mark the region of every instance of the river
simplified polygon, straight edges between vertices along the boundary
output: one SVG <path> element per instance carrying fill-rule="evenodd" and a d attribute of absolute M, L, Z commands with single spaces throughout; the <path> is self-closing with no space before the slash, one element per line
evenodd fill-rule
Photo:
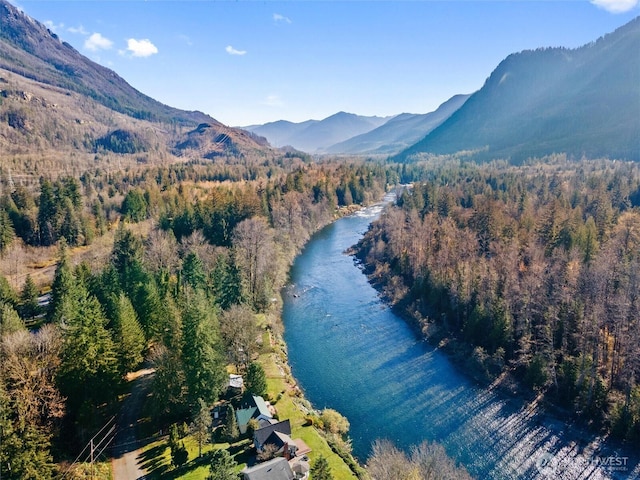
<path fill-rule="evenodd" d="M 356 243 L 382 209 L 382 205 L 376 205 L 327 226 L 313 237 L 292 267 L 289 286 L 284 291 L 283 323 L 292 373 L 315 408 L 335 408 L 349 419 L 354 454 L 364 463 L 375 438 L 386 438 L 405 450 L 424 440 L 436 441 L 444 445 L 449 455 L 465 466 L 474 477 L 481 479 L 563 479 L 640 478 L 640 464 L 626 453 L 606 448 L 601 439 L 588 437 L 577 430 L 499 393 L 478 387 L 453 366 L 446 355 L 416 337 L 405 321 L 392 312 L 345 250 Z"/>

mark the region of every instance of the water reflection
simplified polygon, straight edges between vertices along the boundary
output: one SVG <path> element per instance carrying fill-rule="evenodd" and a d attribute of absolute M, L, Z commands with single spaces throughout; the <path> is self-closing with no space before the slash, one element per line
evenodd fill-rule
<path fill-rule="evenodd" d="M 542 415 L 536 406 L 526 405 L 504 398 L 492 391 L 478 388 L 456 370 L 442 353 L 416 338 L 410 328 L 383 303 L 353 260 L 342 252 L 357 241 L 372 219 L 381 213 L 381 205 L 336 222 L 317 234 L 294 264 L 291 274 L 292 285 L 286 289 L 283 317 L 291 367 L 307 397 L 317 408 L 332 407 L 343 413 L 350 421 L 354 452 L 359 459 L 366 459 L 372 440 L 386 438 L 407 449 L 425 439 L 438 441 L 477 478 L 512 479 L 557 478 L 567 479 L 640 478 L 640 469 L 637 458 L 622 472 L 610 471 L 592 460 L 600 455 L 614 453 L 607 450 L 599 451 L 599 443 L 591 440 L 579 442 L 567 433 L 567 426 Z"/>

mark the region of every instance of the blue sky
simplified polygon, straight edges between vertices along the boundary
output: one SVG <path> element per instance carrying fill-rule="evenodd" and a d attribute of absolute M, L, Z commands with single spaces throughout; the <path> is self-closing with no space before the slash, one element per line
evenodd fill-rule
<path fill-rule="evenodd" d="M 324 118 L 339 111 L 384 116 L 405 112 L 428 113 L 456 93 L 470 93 L 480 88 L 497 64 L 512 52 L 551 46 L 578 47 L 616 29 L 640 14 L 639 0 L 491 1 L 486 0 L 394 1 L 338 1 L 80 0 L 11 0 L 28 14 L 43 23 L 83 54 L 117 72 L 135 88 L 171 106 L 191 110 L 200 110 L 229 125 L 247 125 L 283 119 L 294 121 Z"/>

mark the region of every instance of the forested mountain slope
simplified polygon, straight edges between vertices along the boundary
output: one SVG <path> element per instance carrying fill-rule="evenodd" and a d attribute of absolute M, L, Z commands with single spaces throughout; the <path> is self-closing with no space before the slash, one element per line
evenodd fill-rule
<path fill-rule="evenodd" d="M 244 131 L 227 127 L 202 112 L 188 112 L 167 106 L 137 91 L 114 72 L 88 59 L 45 27 L 4 0 L 0 0 L 0 148 L 0 155 L 7 155 L 2 164 L 15 174 L 23 172 L 27 155 L 32 163 L 27 170 L 36 173 L 46 171 L 56 174 L 60 169 L 70 174 L 72 169 L 86 168 L 98 153 L 98 165 L 109 168 L 124 164 L 176 162 L 186 159 L 259 154 L 268 147 L 264 139 Z M 207 140 L 196 145 L 188 143 L 189 134 L 205 123 Z M 131 155 L 127 158 L 114 158 L 118 155 Z"/>
<path fill-rule="evenodd" d="M 453 115 L 424 139 L 400 154 L 397 159 L 406 160 L 420 154 L 451 154 L 463 151 L 472 151 L 477 159 L 505 158 L 517 162 L 554 153 L 565 153 L 575 158 L 592 158 L 605 157 L 640 161 L 640 17 L 615 31 L 578 49 L 552 48 L 521 52 L 509 56 L 495 69 L 482 88 L 477 92 Z"/>

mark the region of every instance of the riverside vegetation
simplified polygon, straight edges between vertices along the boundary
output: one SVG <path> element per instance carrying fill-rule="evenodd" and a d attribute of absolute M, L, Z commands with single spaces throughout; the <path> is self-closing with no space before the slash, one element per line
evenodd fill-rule
<path fill-rule="evenodd" d="M 287 368 L 283 349 L 279 368 L 268 353 L 271 337 L 279 345 L 278 292 L 285 282 L 287 267 L 312 233 L 335 218 L 336 211 L 379 198 L 387 184 L 396 182 L 399 169 L 359 161 L 312 163 L 288 153 L 252 173 L 246 166 L 210 163 L 131 169 L 116 174 L 94 171 L 75 177 L 43 178 L 36 184 L 11 187 L 5 175 L 0 228 L 5 276 L 1 276 L 0 421 L 3 445 L 0 465 L 12 465 L 2 473 L 5 478 L 52 478 L 81 475 L 83 468 L 69 470 L 71 460 L 117 409 L 126 388 L 124 377 L 147 360 L 156 370 L 149 399 L 144 407 L 145 431 L 170 430 L 170 461 L 165 465 L 159 456 L 157 474 L 192 460 L 195 469 L 210 461 L 214 473 L 225 469 L 234 476 L 236 460 L 221 456 L 208 448 L 204 459 L 193 458 L 209 440 L 207 410 L 223 394 L 228 366 L 247 374 L 248 388 L 264 394 L 264 383 L 256 390 L 255 371 Z M 330 446 L 361 476 L 366 474 L 351 457 L 347 422 L 336 412 L 325 411 L 319 416 L 295 413 L 295 405 L 282 399 L 278 406 L 292 417 L 325 430 Z M 352 478 L 342 462 L 313 438 L 305 438 L 318 452 L 315 478 L 333 478 L 329 469 L 339 478 Z M 51 252 L 50 245 L 58 245 L 54 278 L 40 277 L 37 285 L 28 265 L 16 265 L 35 251 Z M 102 237 L 113 236 L 113 249 L 96 254 L 91 263 L 78 261 L 80 251 L 101 244 Z M 272 398 L 287 395 L 295 381 L 283 384 L 272 374 L 268 383 Z M 227 426 L 217 436 L 243 451 L 249 446 Z M 50 290 L 50 303 L 43 307 L 38 302 L 39 292 Z M 263 319 L 258 327 L 255 314 Z M 325 467 L 323 451 L 329 459 Z"/>
<path fill-rule="evenodd" d="M 275 400 L 291 387 L 276 379 L 279 368 L 264 350 L 273 337 L 279 346 L 278 294 L 291 261 L 313 232 L 333 219 L 337 210 L 378 198 L 389 183 L 414 183 L 367 233 L 357 249 L 390 301 L 407 311 L 424 334 L 465 360 L 465 369 L 484 382 L 498 379 L 506 389 L 534 393 L 629 442 L 638 442 L 637 327 L 636 289 L 639 236 L 640 177 L 636 165 L 600 161 L 575 163 L 557 159 L 518 168 L 498 163 L 479 165 L 455 161 L 397 165 L 350 161 L 315 163 L 288 153 L 263 164 L 190 163 L 168 167 L 132 168 L 119 173 L 88 172 L 76 177 L 42 178 L 38 184 L 9 188 L 4 176 L 0 229 L 5 277 L 0 277 L 1 313 L 0 421 L 3 443 L 0 464 L 13 467 L 4 478 L 54 478 L 65 472 L 69 461 L 115 411 L 126 388 L 123 377 L 147 359 L 157 370 L 144 414 L 152 430 L 179 424 L 186 438 L 171 448 L 176 466 L 210 440 L 199 433 L 198 425 L 207 425 L 202 405 L 211 406 L 222 394 L 228 366 L 244 373 L 256 359 L 267 372 L 267 391 Z M 400 455 L 388 441 L 376 442 L 367 468 L 376 478 L 462 478 L 464 474 L 437 445 L 418 445 L 409 456 Z M 58 244 L 55 277 L 35 282 L 27 266 L 13 267 L 26 251 L 41 250 Z M 79 252 L 112 234 L 113 248 L 89 263 L 74 261 Z M 327 440 L 352 463 L 345 429 L 328 430 Z M 244 445 L 233 444 L 233 462 L 218 458 L 210 448 L 198 464 L 233 465 Z M 51 285 L 51 302 L 44 308 L 38 304 L 38 293 Z M 305 422 L 326 428 L 324 418 L 311 415 Z M 295 405 L 282 399 L 279 407 L 288 413 Z M 368 474 L 353 463 L 359 477 Z M 324 472 L 324 461 L 318 460 L 318 472 Z M 434 476 L 429 461 L 439 465 Z"/>
<path fill-rule="evenodd" d="M 425 337 L 449 350 L 464 368 L 482 382 L 494 382 L 509 391 L 535 396 L 560 409 L 562 418 L 573 417 L 594 430 L 606 432 L 634 446 L 640 442 L 640 362 L 638 283 L 640 240 L 640 173 L 636 164 L 604 161 L 576 163 L 553 157 L 547 162 L 515 167 L 498 163 L 479 165 L 463 162 L 432 162 L 426 177 L 405 191 L 395 207 L 390 208 L 372 226 L 357 247 L 357 255 L 363 260 L 372 279 Z"/>
<path fill-rule="evenodd" d="M 52 478 L 64 470 L 63 462 L 74 456 L 117 409 L 125 374 L 137 368 L 146 357 L 156 369 L 149 406 L 151 421 L 159 427 L 196 418 L 202 400 L 208 406 L 218 399 L 227 380 L 227 363 L 246 369 L 256 351 L 254 312 L 268 312 L 269 327 L 278 332 L 274 301 L 286 278 L 287 265 L 312 232 L 333 219 L 336 209 L 380 197 L 388 181 L 385 169 L 359 162 L 311 164 L 291 155 L 284 155 L 253 172 L 248 168 L 232 165 L 211 163 L 131 170 L 109 175 L 96 170 L 77 177 L 42 179 L 36 189 L 21 186 L 10 189 L 5 176 L 0 220 L 3 260 L 7 277 L 0 277 L 2 307 L 1 314 L 0 387 L 2 442 L 0 465 L 11 465 L 11 471 L 3 469 L 3 478 Z M 12 257 L 20 258 L 19 252 L 58 243 L 58 262 L 50 289 L 51 301 L 45 309 L 37 303 L 38 290 L 48 284 L 36 285 L 31 276 L 12 275 Z M 113 249 L 91 263 L 74 264 L 74 253 L 108 233 L 115 229 Z M 144 238 L 134 233 L 125 223 L 150 222 L 155 225 Z M 38 327 L 29 334 L 26 324 Z M 238 358 L 239 345 L 245 355 Z"/>

